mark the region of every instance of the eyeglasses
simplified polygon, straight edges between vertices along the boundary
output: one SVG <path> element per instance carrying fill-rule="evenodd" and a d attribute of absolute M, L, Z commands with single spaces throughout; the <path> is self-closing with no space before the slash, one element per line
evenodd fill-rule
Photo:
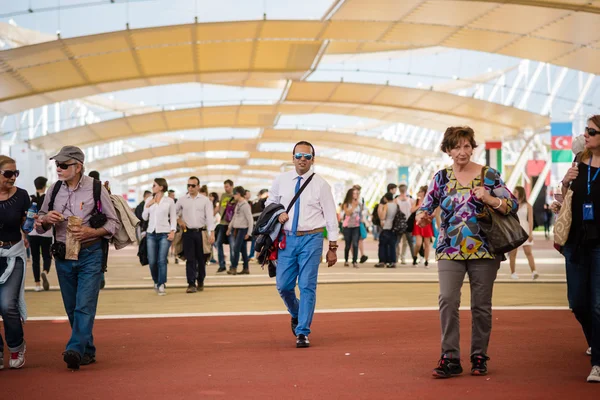
<path fill-rule="evenodd" d="M 300 160 L 303 157 L 308 161 L 312 160 L 313 156 L 312 154 L 302 153 L 297 153 L 293 155 L 296 160 Z"/>
<path fill-rule="evenodd" d="M 18 177 L 20 173 L 20 171 L 18 170 L 13 170 L 15 171 L 9 170 L 0 170 L 0 174 L 6 178 L 9 179 L 13 177 Z"/>
<path fill-rule="evenodd" d="M 69 167 L 78 164 L 76 163 L 70 163 L 72 164 L 62 163 L 56 162 L 56 167 L 61 169 L 64 170 L 68 169 Z"/>
<path fill-rule="evenodd" d="M 587 134 L 592 137 L 597 136 L 595 135 L 600 134 L 600 131 L 597 130 L 592 128 L 586 127 L 585 129 Z"/>
<path fill-rule="evenodd" d="M 190 188 L 196 188 L 197 185 L 195 184 L 187 184 L 187 187 Z"/>

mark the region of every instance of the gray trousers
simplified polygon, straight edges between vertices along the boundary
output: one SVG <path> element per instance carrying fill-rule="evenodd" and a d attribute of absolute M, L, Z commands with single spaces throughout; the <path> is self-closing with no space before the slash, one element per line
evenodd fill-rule
<path fill-rule="evenodd" d="M 405 261 L 405 255 L 407 248 L 410 250 L 411 260 L 414 256 L 414 248 L 413 237 L 411 232 L 406 232 L 400 236 L 398 241 L 396 254 L 398 255 L 398 259 Z"/>
<path fill-rule="evenodd" d="M 439 303 L 442 336 L 441 349 L 442 354 L 452 358 L 460 359 L 460 327 L 459 310 L 461 298 L 461 291 L 465 275 L 468 274 L 471 292 L 472 333 L 471 342 L 471 355 L 486 355 L 492 326 L 492 301 L 493 287 L 501 261 L 501 257 L 494 259 L 484 259 L 461 261 L 439 260 L 438 264 L 439 284 L 440 288 Z"/>

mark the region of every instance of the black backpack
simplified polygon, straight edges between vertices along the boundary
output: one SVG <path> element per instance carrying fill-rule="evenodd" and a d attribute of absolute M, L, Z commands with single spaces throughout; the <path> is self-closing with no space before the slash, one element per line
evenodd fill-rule
<path fill-rule="evenodd" d="M 394 217 L 392 224 L 392 232 L 399 236 L 407 232 L 408 226 L 407 219 L 405 215 L 398 207 L 398 211 Z"/>
<path fill-rule="evenodd" d="M 378 210 L 379 204 L 378 204 L 373 208 L 372 215 L 372 223 L 376 226 L 380 226 L 381 224 L 381 222 L 378 214 Z"/>

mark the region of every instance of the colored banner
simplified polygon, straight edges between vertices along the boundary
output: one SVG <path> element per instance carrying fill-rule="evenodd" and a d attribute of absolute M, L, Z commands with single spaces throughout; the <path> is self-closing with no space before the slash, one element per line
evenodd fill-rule
<path fill-rule="evenodd" d="M 556 185 L 565 175 L 573 160 L 574 156 L 572 151 L 573 137 L 573 126 L 572 122 L 553 122 L 550 124 L 551 130 L 551 144 L 552 166 L 551 173 L 553 184 Z"/>
<path fill-rule="evenodd" d="M 502 149 L 502 142 L 486 142 L 486 165 L 496 170 L 502 175 L 503 170 Z"/>
<path fill-rule="evenodd" d="M 400 166 L 397 171 L 398 175 L 397 174 L 398 178 L 397 180 L 398 184 L 403 183 L 407 185 L 408 187 L 409 181 L 409 167 L 407 166 Z"/>

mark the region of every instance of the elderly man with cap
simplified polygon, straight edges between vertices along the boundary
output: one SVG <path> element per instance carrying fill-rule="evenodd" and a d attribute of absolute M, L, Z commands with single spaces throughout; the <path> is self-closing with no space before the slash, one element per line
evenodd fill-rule
<path fill-rule="evenodd" d="M 78 147 L 66 146 L 50 159 L 55 161 L 59 180 L 50 189 L 36 219 L 36 229 L 38 233 L 43 233 L 51 229 L 55 231 L 55 242 L 52 247 L 64 305 L 73 332 L 63 355 L 68 368 L 74 370 L 79 369 L 80 365 L 87 365 L 95 362 L 96 349 L 94 345 L 92 333 L 101 281 L 103 260 L 102 239 L 111 237 L 120 227 L 120 222 L 110 199 L 108 191 L 100 185 L 100 207 L 94 200 L 94 179 L 84 174 L 84 154 Z M 71 215 L 83 219 L 82 225 L 69 227 L 69 231 L 80 244 L 80 249 L 77 260 L 66 260 L 60 246 L 66 242 L 68 220 Z M 98 218 L 98 212 L 106 217 Z M 48 208 L 53 199 L 52 208 Z"/>

